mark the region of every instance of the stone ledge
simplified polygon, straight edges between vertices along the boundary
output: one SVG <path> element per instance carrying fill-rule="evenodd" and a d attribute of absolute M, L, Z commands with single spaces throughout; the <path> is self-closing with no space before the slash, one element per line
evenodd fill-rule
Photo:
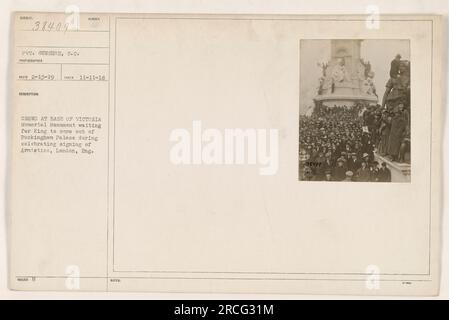
<path fill-rule="evenodd" d="M 315 96 L 315 100 L 317 101 L 336 100 L 359 100 L 377 102 L 378 100 L 377 96 L 371 95 L 359 95 L 339 94 L 325 94 L 323 95 L 319 95 Z"/>
<path fill-rule="evenodd" d="M 394 162 L 385 157 L 375 153 L 374 155 L 376 160 L 380 163 L 385 162 L 387 163 L 387 167 L 391 170 L 392 176 L 392 182 L 410 182 L 411 180 L 411 165 L 407 163 L 402 163 Z"/>

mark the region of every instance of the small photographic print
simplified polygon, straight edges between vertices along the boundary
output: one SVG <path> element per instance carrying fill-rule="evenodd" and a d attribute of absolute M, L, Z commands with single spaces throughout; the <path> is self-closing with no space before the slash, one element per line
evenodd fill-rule
<path fill-rule="evenodd" d="M 410 84 L 410 45 L 409 40 L 330 39 L 332 40 L 301 40 L 300 47 L 299 164 L 299 180 L 304 181 L 387 182 L 411 182 L 411 146 L 410 133 L 411 129 Z"/>

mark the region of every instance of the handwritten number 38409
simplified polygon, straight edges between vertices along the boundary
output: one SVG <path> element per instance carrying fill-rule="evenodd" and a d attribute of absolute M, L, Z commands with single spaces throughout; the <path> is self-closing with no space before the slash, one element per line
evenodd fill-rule
<path fill-rule="evenodd" d="M 56 23 L 52 21 L 35 21 L 32 31 L 51 31 L 64 32 L 68 30 L 69 24 L 60 22 Z"/>

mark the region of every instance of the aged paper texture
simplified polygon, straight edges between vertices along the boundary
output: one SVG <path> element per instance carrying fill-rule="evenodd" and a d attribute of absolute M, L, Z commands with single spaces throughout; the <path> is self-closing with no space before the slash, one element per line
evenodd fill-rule
<path fill-rule="evenodd" d="M 13 34 L 11 94 L 11 178 L 9 182 L 10 288 L 17 290 L 63 290 L 283 293 L 393 295 L 437 295 L 439 288 L 440 236 L 441 74 L 441 19 L 437 16 L 382 16 L 374 23 L 361 16 L 191 15 L 119 14 L 82 13 L 78 16 L 55 13 L 17 12 L 12 16 Z"/>

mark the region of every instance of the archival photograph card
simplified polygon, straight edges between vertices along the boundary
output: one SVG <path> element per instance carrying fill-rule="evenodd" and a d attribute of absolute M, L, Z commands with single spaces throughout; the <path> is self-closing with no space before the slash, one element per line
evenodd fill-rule
<path fill-rule="evenodd" d="M 12 290 L 189 292 L 378 295 L 435 295 L 439 293 L 442 99 L 441 17 L 425 15 L 382 16 L 254 15 L 193 15 L 15 12 L 12 18 L 10 117 L 10 178 L 8 182 L 9 262 L 9 285 Z"/>

